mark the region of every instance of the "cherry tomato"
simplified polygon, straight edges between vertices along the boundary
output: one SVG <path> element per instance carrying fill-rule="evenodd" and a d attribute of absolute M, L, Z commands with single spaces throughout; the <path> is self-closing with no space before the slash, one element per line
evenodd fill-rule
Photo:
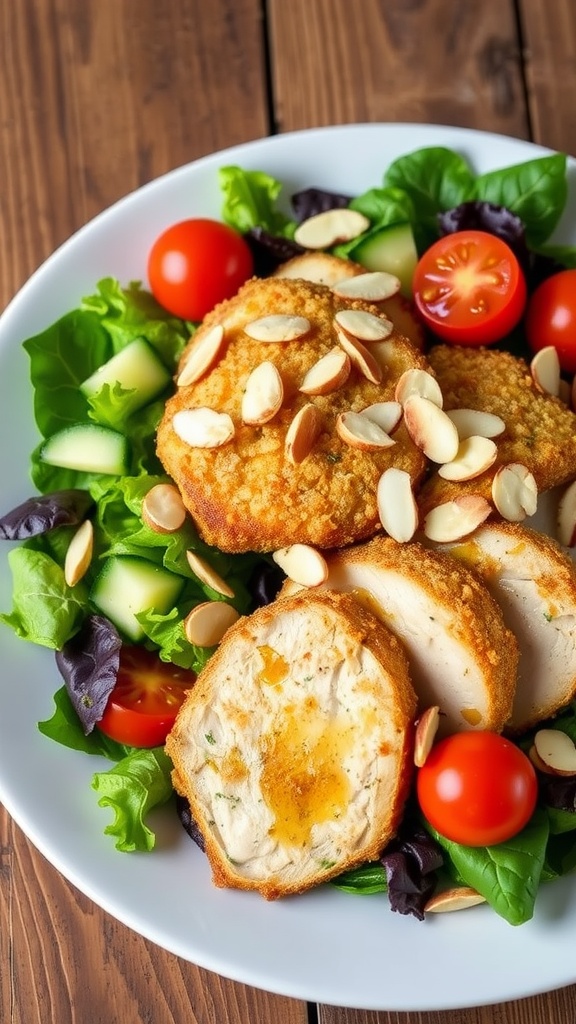
<path fill-rule="evenodd" d="M 122 646 L 117 681 L 108 701 L 104 714 L 98 725 L 103 733 L 121 743 L 138 747 L 151 747 L 163 744 L 189 689 L 194 684 L 196 676 L 193 672 L 161 661 L 156 653 L 137 646 Z"/>
<path fill-rule="evenodd" d="M 453 233 L 441 238 L 424 253 L 416 267 L 413 280 L 413 291 L 415 303 L 424 322 L 438 337 L 455 344 L 475 346 L 492 344 L 507 335 L 520 320 L 525 307 L 527 292 L 525 279 L 516 256 L 503 240 L 487 232 L 471 230 Z"/>
<path fill-rule="evenodd" d="M 157 301 L 170 313 L 186 320 L 199 321 L 218 303 L 234 295 L 240 287 L 253 273 L 253 259 L 249 246 L 240 234 L 227 225 L 210 219 L 199 218 L 185 220 L 169 227 L 154 242 L 148 257 L 148 277 L 151 290 Z"/>
<path fill-rule="evenodd" d="M 515 744 L 498 734 L 486 731 L 468 731 L 449 736 L 434 745 L 417 777 L 417 797 L 424 816 L 440 834 L 451 840 L 467 846 L 481 846 L 497 844 L 512 838 L 527 824 L 534 810 L 537 797 L 536 773 L 530 760 Z"/>
<path fill-rule="evenodd" d="M 529 300 L 526 315 L 526 331 L 528 342 L 532 351 L 536 352 L 545 347 L 552 346 L 556 348 L 562 370 L 571 373 L 576 373 L 576 269 L 568 269 L 555 274 L 546 279 L 538 286 Z"/>

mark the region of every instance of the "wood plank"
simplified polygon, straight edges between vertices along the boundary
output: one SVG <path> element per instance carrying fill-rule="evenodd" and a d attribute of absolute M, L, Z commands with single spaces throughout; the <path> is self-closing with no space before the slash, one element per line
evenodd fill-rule
<path fill-rule="evenodd" d="M 319 1010 L 318 1024 L 537 1024 L 557 1024 L 576 1020 L 576 985 L 544 995 L 528 999 L 500 1004 L 462 1010 L 415 1013 L 379 1012 L 339 1009 L 323 1005 Z"/>
<path fill-rule="evenodd" d="M 527 139 L 528 126 L 524 111 L 523 82 L 513 0 L 460 0 L 422 0 L 408 4 L 403 0 L 315 0 L 313 4 L 307 0 L 269 0 L 269 20 L 276 119 L 280 131 L 312 126 L 359 121 L 400 121 L 441 123 L 481 128 Z"/>
<path fill-rule="evenodd" d="M 0 123 L 2 130 L 0 165 L 3 244 L 12 255 L 0 262 L 0 306 L 4 305 L 39 263 L 75 230 L 120 197 L 162 173 L 212 151 L 267 134 L 268 124 L 259 0 L 211 0 L 211 17 L 202 16 L 205 0 L 170 0 L 162 5 L 130 0 L 101 0 L 96 4 L 79 4 L 73 0 L 1 0 L 0 31 L 4 54 L 0 66 Z"/>
<path fill-rule="evenodd" d="M 0 64 L 0 207 L 3 258 L 0 262 L 0 307 L 4 306 L 36 266 L 78 227 L 120 197 L 154 177 L 210 151 L 267 134 L 268 122 L 259 0 L 210 0 L 210 17 L 205 16 L 205 0 L 169 0 L 161 5 L 134 0 L 101 0 L 91 5 L 71 0 L 0 0 L 0 28 L 3 58 Z M 0 807 L 0 1020 L 5 1024 L 111 1024 L 173 1024 L 235 1020 L 276 1020 L 286 1024 L 306 1024 L 306 1004 L 274 996 L 219 978 L 169 954 L 125 928 L 66 882 L 33 848 Z"/>
<path fill-rule="evenodd" d="M 524 37 L 529 108 L 534 140 L 550 147 L 576 155 L 576 108 L 574 102 L 576 91 L 576 63 L 574 59 L 574 42 L 576 38 L 576 6 L 572 0 L 521 0 L 519 7 L 521 24 Z"/>
<path fill-rule="evenodd" d="M 307 1024 L 306 1004 L 270 994 L 225 979 L 201 969 L 169 953 L 119 924 L 62 878 L 28 842 L 12 822 L 7 825 L 4 812 L 0 848 L 2 852 L 0 906 L 2 982 L 0 986 L 0 1019 L 7 1024 L 47 1024 L 50 1020 L 62 1024 L 179 1024 L 183 1021 L 200 1024 L 216 1021 L 278 1020 L 285 1024 Z"/>

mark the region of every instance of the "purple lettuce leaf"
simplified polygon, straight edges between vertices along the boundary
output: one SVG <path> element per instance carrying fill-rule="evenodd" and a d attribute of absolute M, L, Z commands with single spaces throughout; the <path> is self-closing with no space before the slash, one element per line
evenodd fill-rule
<path fill-rule="evenodd" d="M 422 827 L 407 821 L 397 837 L 388 844 L 380 859 L 386 874 L 389 901 L 392 910 L 401 914 L 414 916 L 420 920 L 424 920 L 424 908 L 436 886 L 436 872 L 443 864 L 442 852 L 433 839 Z"/>
<path fill-rule="evenodd" d="M 94 502 L 88 491 L 77 489 L 66 489 L 43 495 L 33 496 L 1 517 L 0 518 L 0 539 L 13 540 L 26 540 L 61 526 L 74 526 L 82 522 Z"/>
<path fill-rule="evenodd" d="M 103 715 L 109 698 L 117 679 L 122 642 L 112 622 L 101 616 L 89 615 L 79 632 L 56 653 L 56 662 L 73 706 L 81 722 L 86 735 L 90 734 Z"/>

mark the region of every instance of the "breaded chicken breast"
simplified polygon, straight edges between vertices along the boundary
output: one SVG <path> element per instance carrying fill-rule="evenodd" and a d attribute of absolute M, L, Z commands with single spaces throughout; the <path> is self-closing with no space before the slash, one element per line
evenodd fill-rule
<path fill-rule="evenodd" d="M 463 542 L 440 548 L 473 568 L 481 577 L 502 609 L 506 623 L 518 639 L 520 654 L 516 692 L 511 716 L 507 724 L 508 731 L 519 733 L 554 715 L 576 696 L 576 568 L 572 560 L 554 540 L 520 524 L 493 522 L 483 526 Z"/>
<path fill-rule="evenodd" d="M 493 413 L 504 421 L 507 430 L 496 439 L 497 449 L 496 460 L 488 470 L 471 480 L 455 482 L 433 475 L 422 489 L 418 501 L 423 514 L 438 505 L 464 494 L 478 494 L 490 501 L 493 477 L 498 468 L 509 463 L 521 463 L 534 477 L 539 493 L 573 479 L 576 474 L 576 415 L 560 399 L 544 393 L 538 389 L 524 360 L 505 351 L 438 345 L 430 349 L 428 357 L 442 391 L 445 410 L 465 408 Z"/>
<path fill-rule="evenodd" d="M 308 252 L 291 259 L 280 265 L 274 272 L 274 276 L 294 279 L 299 278 L 331 287 L 348 278 L 360 276 L 367 273 L 366 268 L 360 264 L 325 252 Z M 425 334 L 421 323 L 417 316 L 413 303 L 399 292 L 379 302 L 379 307 L 392 321 L 398 331 L 406 337 L 420 350 L 425 350 Z"/>
<path fill-rule="evenodd" d="M 519 652 L 516 638 L 506 624 L 500 607 L 476 574 L 447 554 L 429 550 L 416 542 L 401 544 L 387 537 L 377 537 L 369 542 L 329 555 L 326 585 L 331 590 L 351 593 L 360 604 L 378 616 L 403 644 L 409 661 L 411 678 L 417 694 L 420 712 L 433 705 L 438 705 L 441 713 L 440 735 L 474 728 L 501 732 L 511 715 L 515 693 Z M 282 593 L 294 592 L 295 586 L 287 581 Z"/>
<path fill-rule="evenodd" d="M 218 306 L 206 319 L 182 356 L 179 380 L 192 359 L 202 367 L 202 347 L 216 339 L 216 352 L 194 382 L 182 385 L 167 403 L 158 432 L 157 455 L 173 479 L 204 540 L 226 552 L 271 551 L 300 541 L 331 549 L 372 535 L 381 528 L 377 508 L 377 483 L 384 470 L 393 465 L 406 471 L 416 486 L 424 470 L 425 458 L 401 424 L 387 446 L 358 447 L 341 438 L 337 428 L 338 414 L 363 412 L 368 406 L 393 400 L 397 379 L 411 367 L 427 368 L 426 360 L 372 303 L 339 299 L 327 287 L 302 280 L 251 279 L 234 298 Z M 333 353 L 348 360 L 341 375 L 320 393 L 303 392 L 304 377 L 324 357 Z M 247 421 L 244 405 L 246 389 L 250 389 L 251 407 L 267 409 L 260 422 Z M 206 430 L 200 438 L 188 434 L 189 413 L 198 411 Z M 344 323 L 363 334 L 377 335 L 373 341 L 340 329 L 334 319 L 345 312 Z M 276 339 L 279 328 L 295 334 L 292 340 L 260 340 L 269 328 Z M 257 386 L 255 372 L 265 376 Z"/>
<path fill-rule="evenodd" d="M 216 885 L 256 890 L 269 899 L 306 890 L 366 860 L 375 859 L 394 833 L 400 819 L 412 777 L 413 729 L 416 701 L 402 647 L 385 626 L 347 595 L 307 592 L 264 607 L 232 626 L 189 693 L 165 745 L 174 765 L 173 780 L 176 790 L 188 799 L 195 820 L 203 836 Z"/>

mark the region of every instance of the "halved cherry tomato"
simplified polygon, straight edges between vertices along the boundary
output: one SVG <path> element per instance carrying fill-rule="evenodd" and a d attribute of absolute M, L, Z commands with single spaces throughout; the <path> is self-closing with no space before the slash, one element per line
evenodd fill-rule
<path fill-rule="evenodd" d="M 151 747 L 163 744 L 189 689 L 194 684 L 196 676 L 193 672 L 161 661 L 157 654 L 142 647 L 124 645 L 121 650 L 119 670 L 116 683 L 108 701 L 104 714 L 98 725 L 102 732 L 118 742 L 137 747 Z"/>
<path fill-rule="evenodd" d="M 525 307 L 527 292 L 526 281 L 516 256 L 505 242 L 498 237 L 487 232 L 467 229 L 444 236 L 431 246 L 419 260 L 413 278 L 414 301 L 425 324 L 439 337 L 455 344 L 475 346 L 492 344 L 507 335 L 519 322 Z"/>
<path fill-rule="evenodd" d="M 547 346 L 554 346 L 557 351 L 561 367 L 567 373 L 576 373 L 576 269 L 568 269 L 555 274 L 546 279 L 538 286 L 529 300 L 526 315 L 526 332 L 529 345 L 534 353 Z"/>
<path fill-rule="evenodd" d="M 536 773 L 530 760 L 515 744 L 498 734 L 486 731 L 468 731 L 449 736 L 435 744 L 417 776 L 417 797 L 424 816 L 439 833 L 452 841 L 469 846 L 481 846 L 497 844 L 512 838 L 527 824 L 535 808 L 537 793 Z"/>
<path fill-rule="evenodd" d="M 234 295 L 240 287 L 253 273 L 253 259 L 249 246 L 240 234 L 227 225 L 207 218 L 197 218 L 182 221 L 167 228 L 154 242 L 148 257 L 148 277 L 151 290 L 157 301 L 170 313 L 186 320 L 199 321 L 218 303 Z"/>

